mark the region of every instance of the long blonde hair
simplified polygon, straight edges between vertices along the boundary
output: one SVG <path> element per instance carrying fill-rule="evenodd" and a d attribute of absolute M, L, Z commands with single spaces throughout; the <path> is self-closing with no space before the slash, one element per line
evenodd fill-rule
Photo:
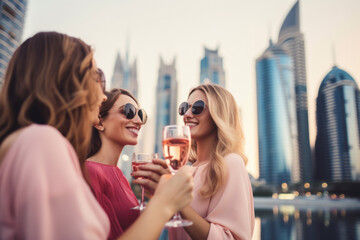
<path fill-rule="evenodd" d="M 203 181 L 203 184 L 199 192 L 202 197 L 207 198 L 213 196 L 226 181 L 227 173 L 227 169 L 224 160 L 225 156 L 231 153 L 237 153 L 242 157 L 246 165 L 247 159 L 244 153 L 244 137 L 241 125 L 238 107 L 234 98 L 230 92 L 219 85 L 213 84 L 203 84 L 194 88 L 190 91 L 189 96 L 195 91 L 200 90 L 206 95 L 208 102 L 208 108 L 211 116 L 217 128 L 216 134 L 216 139 L 210 155 L 210 161 L 206 168 Z M 197 147 L 196 142 L 194 140 L 191 148 L 189 160 L 195 162 L 197 158 Z"/>
<path fill-rule="evenodd" d="M 94 74 L 96 70 L 93 65 L 93 53 L 91 47 L 79 39 L 55 32 L 41 32 L 28 39 L 20 45 L 11 58 L 6 73 L 0 97 L 0 144 L 10 134 L 18 129 L 25 127 L 33 123 L 50 125 L 58 129 L 72 144 L 80 159 L 85 160 L 91 135 L 91 125 L 90 114 L 96 105 L 99 96 L 96 94 L 98 85 L 94 79 Z"/>

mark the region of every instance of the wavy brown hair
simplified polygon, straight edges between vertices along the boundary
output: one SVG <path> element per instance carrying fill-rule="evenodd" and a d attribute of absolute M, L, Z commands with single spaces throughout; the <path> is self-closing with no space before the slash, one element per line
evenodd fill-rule
<path fill-rule="evenodd" d="M 91 135 L 91 125 L 90 114 L 96 105 L 98 98 L 97 92 L 98 84 L 94 79 L 95 69 L 92 48 L 79 39 L 55 32 L 40 32 L 22 43 L 12 56 L 7 69 L 0 97 L 0 144 L 8 135 L 17 130 L 34 123 L 39 124 L 45 124 L 55 127 L 69 140 L 81 160 L 85 159 Z"/>
<path fill-rule="evenodd" d="M 225 156 L 231 153 L 236 153 L 240 155 L 246 164 L 247 160 L 246 156 L 244 154 L 244 137 L 241 125 L 239 111 L 238 107 L 234 98 L 230 92 L 219 85 L 213 84 L 202 84 L 190 90 L 189 97 L 194 92 L 198 90 L 203 92 L 206 96 L 208 101 L 208 106 L 211 118 L 213 119 L 217 128 L 216 133 L 216 140 L 210 154 L 210 161 L 205 170 L 203 185 L 199 191 L 200 195 L 206 198 L 213 196 L 226 181 L 227 173 L 227 169 L 224 160 Z M 196 162 L 197 156 L 197 148 L 196 141 L 193 141 L 189 157 L 189 161 Z"/>
<path fill-rule="evenodd" d="M 128 91 L 124 89 L 118 88 L 114 88 L 109 92 L 105 92 L 106 96 L 107 96 L 107 100 L 102 103 L 99 114 L 100 122 L 106 118 L 110 110 L 121 95 L 126 95 L 130 97 L 139 105 L 138 102 L 134 96 Z M 94 126 L 92 130 L 92 135 L 91 139 L 90 148 L 88 153 L 87 158 L 89 158 L 96 154 L 100 149 L 102 145 L 101 139 L 99 133 L 99 132 Z"/>

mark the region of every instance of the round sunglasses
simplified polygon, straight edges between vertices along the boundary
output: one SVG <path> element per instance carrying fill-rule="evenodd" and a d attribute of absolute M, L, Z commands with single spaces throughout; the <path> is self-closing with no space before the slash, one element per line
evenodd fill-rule
<path fill-rule="evenodd" d="M 97 70 L 98 78 L 98 80 L 96 81 L 100 82 L 103 93 L 105 93 L 106 85 L 106 81 L 104 73 L 99 67 Z"/>
<path fill-rule="evenodd" d="M 201 114 L 205 108 L 205 104 L 204 101 L 200 100 L 199 100 L 190 105 L 188 102 L 184 102 L 180 104 L 178 111 L 181 116 L 182 116 L 187 112 L 191 105 L 191 109 L 192 114 L 197 115 Z"/>
<path fill-rule="evenodd" d="M 144 109 L 138 109 L 132 104 L 130 102 L 119 108 L 121 114 L 124 114 L 127 119 L 133 119 L 137 113 L 143 125 L 146 123 L 147 119 L 147 115 Z"/>

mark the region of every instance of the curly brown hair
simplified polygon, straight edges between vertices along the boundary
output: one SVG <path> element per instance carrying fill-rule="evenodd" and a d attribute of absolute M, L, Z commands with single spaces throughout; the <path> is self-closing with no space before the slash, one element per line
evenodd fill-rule
<path fill-rule="evenodd" d="M 90 120 L 90 113 L 96 106 L 99 97 L 96 93 L 98 85 L 94 79 L 94 72 L 96 75 L 96 67 L 94 63 L 92 48 L 79 39 L 55 32 L 40 32 L 23 42 L 14 53 L 9 63 L 5 76 L 4 83 L 0 96 L 0 144 L 8 135 L 17 130 L 34 123 L 39 124 L 46 124 L 54 127 L 60 131 L 71 143 L 78 155 L 80 160 L 85 160 L 88 147 L 90 141 L 92 124 Z"/>

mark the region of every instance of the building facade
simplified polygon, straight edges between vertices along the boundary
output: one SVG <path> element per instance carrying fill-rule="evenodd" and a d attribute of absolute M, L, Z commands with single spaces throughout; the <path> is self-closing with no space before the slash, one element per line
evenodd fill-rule
<path fill-rule="evenodd" d="M 155 153 L 157 153 L 162 157 L 162 136 L 163 126 L 169 125 L 176 124 L 177 114 L 177 84 L 175 62 L 175 57 L 172 63 L 168 65 L 164 63 L 163 59 L 160 56 L 160 65 L 159 69 L 157 85 L 156 90 L 156 108 L 155 113 L 156 113 L 155 136 Z"/>
<path fill-rule="evenodd" d="M 25 15 L 26 12 L 27 0 L 4 0 L 0 2 L 0 89 L 1 89 L 3 82 L 7 66 L 10 59 L 13 53 L 21 42 L 23 32 Z"/>
<path fill-rule="evenodd" d="M 218 48 L 214 50 L 211 50 L 205 47 L 204 49 L 205 53 L 205 57 L 201 59 L 200 78 L 200 84 L 205 83 L 210 83 L 218 84 L 224 87 L 225 87 L 225 73 L 223 67 L 223 58 L 219 56 L 218 52 Z"/>
<path fill-rule="evenodd" d="M 119 53 L 117 54 L 114 68 L 113 75 L 111 80 L 111 84 L 110 88 L 123 88 L 129 91 L 137 98 L 138 98 L 138 91 L 137 70 L 137 65 L 136 58 L 133 63 L 133 64 L 130 63 L 128 50 L 127 49 L 125 56 L 124 61 L 122 60 L 120 55 Z"/>
<path fill-rule="evenodd" d="M 287 54 L 289 54 L 293 61 L 295 85 L 294 86 L 296 98 L 296 111 L 298 134 L 298 149 L 300 172 L 301 181 L 306 182 L 312 180 L 312 166 L 310 145 L 309 138 L 308 110 L 307 95 L 306 70 L 304 43 L 304 37 L 300 30 L 299 0 L 297 1 L 291 9 L 285 19 L 280 30 L 277 44 L 285 50 Z"/>
<path fill-rule="evenodd" d="M 270 46 L 256 61 L 257 104 L 258 120 L 259 167 L 260 179 L 265 180 L 269 184 L 274 184 L 278 185 L 284 182 L 288 183 L 300 181 L 300 174 L 298 157 L 298 147 L 296 111 L 293 65 L 292 59 L 282 48 L 275 45 L 270 41 Z"/>
<path fill-rule="evenodd" d="M 360 181 L 360 96 L 359 87 L 351 76 L 345 71 L 334 66 L 330 72 L 326 75 L 321 84 L 318 92 L 316 116 L 317 122 L 317 134 L 315 148 L 315 179 L 322 180 L 338 182 L 345 181 Z"/>

